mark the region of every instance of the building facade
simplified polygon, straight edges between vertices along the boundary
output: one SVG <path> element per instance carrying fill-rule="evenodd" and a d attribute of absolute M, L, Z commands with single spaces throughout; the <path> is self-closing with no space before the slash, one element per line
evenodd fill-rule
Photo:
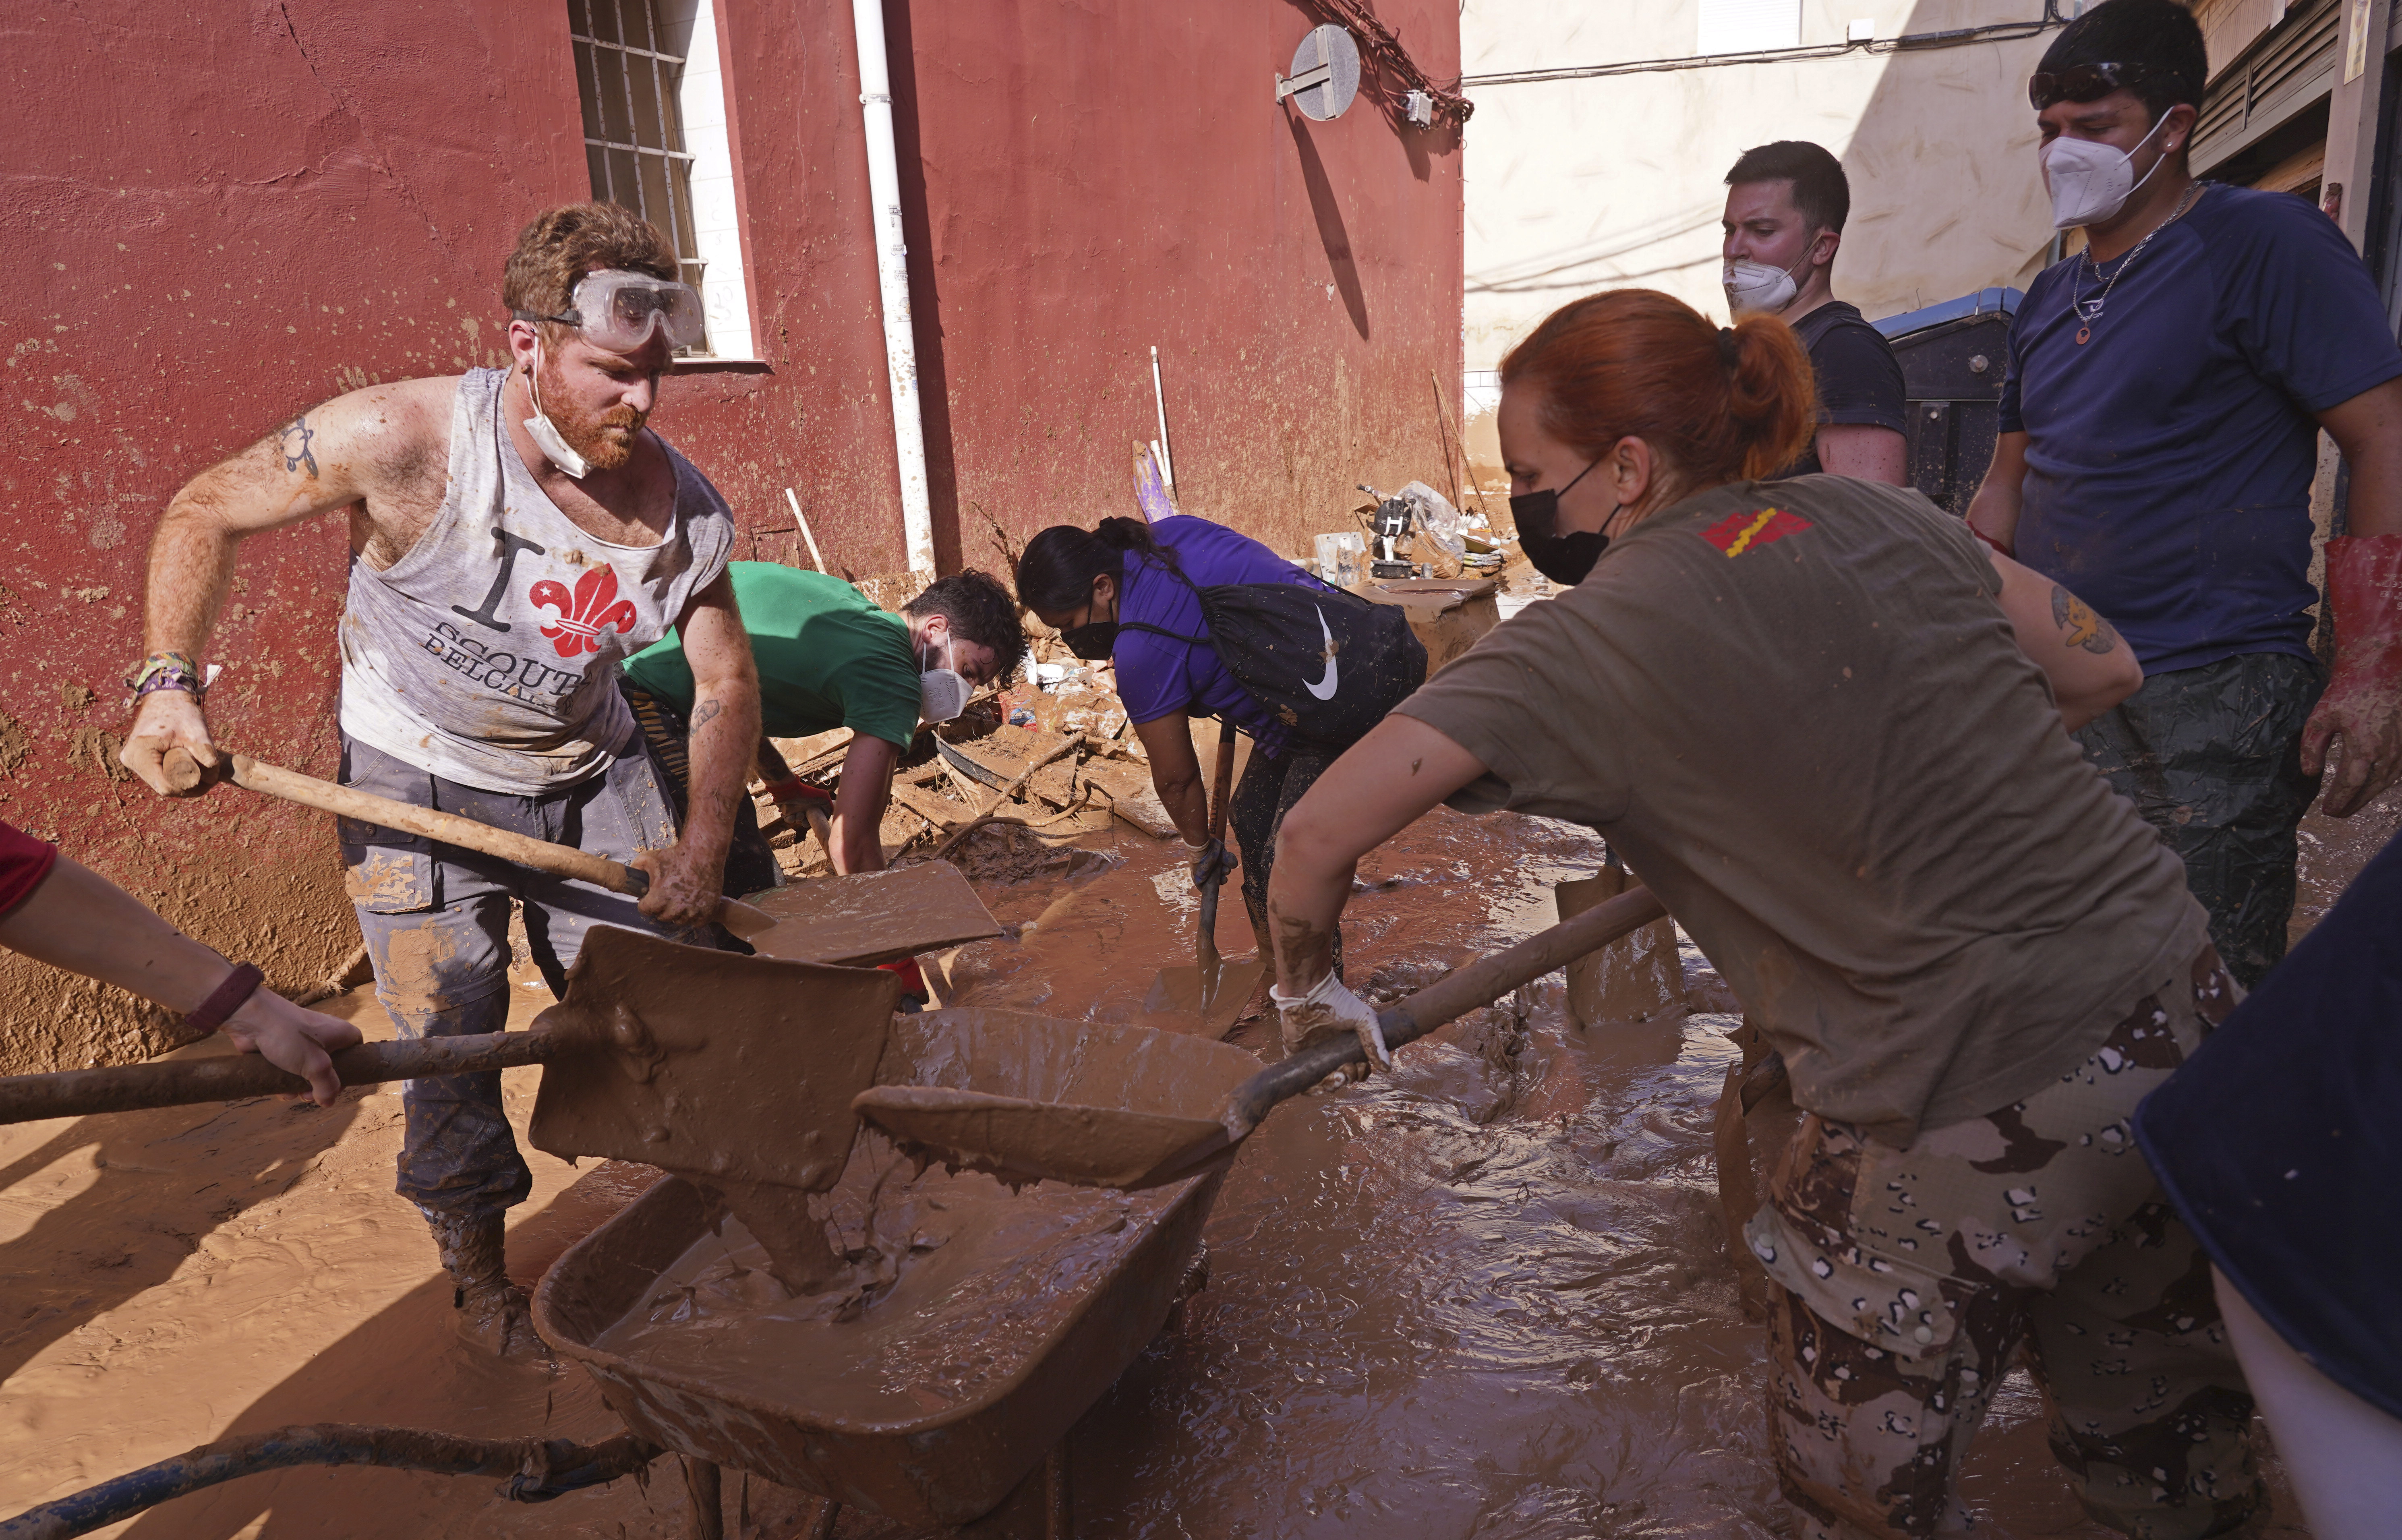
<path fill-rule="evenodd" d="M 327 820 L 230 791 L 164 805 L 117 767 L 128 664 L 139 655 L 145 549 L 156 516 L 181 482 L 323 398 L 377 381 L 454 372 L 504 356 L 499 270 L 518 229 L 539 208 L 600 194 L 642 208 L 671 232 L 707 302 L 707 351 L 679 364 L 656 421 L 726 493 L 741 524 L 739 557 L 806 562 L 786 489 L 807 513 L 829 566 L 901 598 L 906 559 L 851 7 L 823 0 L 515 0 L 177 7 L 100 0 L 21 25 L 2 227 L 20 254 L 0 433 L 0 483 L 15 511 L 0 587 L 0 817 L 50 839 L 286 989 L 318 978 L 355 942 Z M 1460 180 L 1457 132 L 1416 126 L 1372 61 L 1358 102 L 1340 118 L 1311 122 L 1275 92 L 1316 12 L 1265 0 L 1193 7 L 883 3 L 935 565 L 991 567 L 1036 528 L 1130 511 L 1130 447 L 1157 435 L 1150 350 L 1157 347 L 1181 503 L 1293 550 L 1346 507 L 1353 483 L 1406 481 L 1439 451 L 1429 378 L 1459 373 Z M 315 774 L 335 765 L 335 631 L 350 554 L 338 518 L 251 539 L 207 658 L 224 666 L 210 712 L 222 741 Z M 0 956 L 0 1073 L 123 1059 L 171 1041 L 173 1024 L 128 999 Z M 1435 0 L 1381 0 L 1375 11 L 1429 76 L 1457 75 L 1456 13 Z"/>

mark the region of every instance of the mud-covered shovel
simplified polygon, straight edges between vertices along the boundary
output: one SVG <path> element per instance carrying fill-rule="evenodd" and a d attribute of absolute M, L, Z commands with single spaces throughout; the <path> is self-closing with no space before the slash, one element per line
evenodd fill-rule
<path fill-rule="evenodd" d="M 1568 1013 L 1580 1027 L 1589 1029 L 1605 1023 L 1641 1023 L 1662 1019 L 1685 1009 L 1684 983 L 1675 925 L 1663 916 L 1568 964 L 1567 970 Z M 1564 921 L 1618 896 L 1634 884 L 1631 874 L 1612 850 L 1602 871 L 1591 878 L 1559 883 L 1553 890 L 1557 914 Z"/>
<path fill-rule="evenodd" d="M 301 775 L 239 753 L 228 753 L 232 781 L 245 790 L 490 855 L 557 875 L 581 880 L 637 899 L 648 891 L 649 874 L 605 857 L 494 828 L 460 816 L 408 804 Z M 748 942 L 776 926 L 777 920 L 752 905 L 725 898 L 716 919 L 731 933 Z M 169 756 L 170 779 L 186 791 L 203 778 L 201 768 L 179 749 Z"/>
<path fill-rule="evenodd" d="M 999 1074 L 951 1077 L 953 1083 L 883 1083 L 861 1094 L 853 1104 L 862 1118 L 933 1159 L 1020 1181 L 1046 1179 L 1134 1190 L 1199 1175 L 1225 1159 L 1275 1105 L 1366 1056 L 1357 1038 L 1346 1035 L 1262 1068 L 1218 1101 L 1175 1107 L 1131 1097 L 1075 1099 L 1031 1097 Z M 1638 887 L 1507 949 L 1478 959 L 1378 1014 L 1387 1046 L 1397 1048 L 1665 914 L 1648 889 Z M 1074 1059 L 1086 1055 L 1090 1024 L 1028 1024 L 1015 1029 L 1022 1056 Z M 1129 1058 L 1141 1045 L 1129 1039 L 1111 1046 L 1111 1057 Z M 1206 1081 L 1211 1066 L 1184 1066 L 1183 1075 Z"/>
<path fill-rule="evenodd" d="M 1145 1001 L 1146 1012 L 1185 1014 L 1197 1019 L 1202 1036 L 1223 1037 L 1254 991 L 1268 961 L 1263 956 L 1228 965 L 1222 960 L 1214 937 L 1222 873 L 1207 884 L 1200 894 L 1196 965 L 1162 968 Z M 1213 777 L 1210 833 L 1212 840 L 1223 841 L 1229 820 L 1236 731 L 1231 721 L 1222 721 Z"/>
<path fill-rule="evenodd" d="M 690 946 L 606 925 L 588 931 L 561 1001 L 540 1013 L 529 1031 L 362 1044 L 332 1054 L 333 1068 L 345 1085 L 544 1065 L 531 1131 L 532 1144 L 555 1156 L 612 1158 L 646 1163 L 729 1189 L 737 1201 L 754 1187 L 824 1191 L 838 1179 L 856 1130 L 850 1101 L 873 1084 L 892 1018 L 899 983 L 890 972 L 749 956 Z M 0 1123 L 304 1093 L 308 1083 L 254 1053 L 0 1079 Z"/>

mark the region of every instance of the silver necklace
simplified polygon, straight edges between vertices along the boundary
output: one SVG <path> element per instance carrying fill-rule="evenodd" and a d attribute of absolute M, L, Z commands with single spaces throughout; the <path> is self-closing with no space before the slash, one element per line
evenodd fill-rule
<path fill-rule="evenodd" d="M 2089 267 L 2098 279 L 2100 264 L 2094 260 L 2090 243 L 2079 269 L 2072 272 L 2072 295 L 2074 305 L 2083 323 L 2076 336 L 2076 342 L 2082 347 L 2090 340 L 2092 323 L 2102 315 L 2107 297 L 2117 282 L 2133 264 L 2154 237 L 2182 217 L 2206 184 L 2197 180 L 2182 197 L 2169 217 L 2146 234 L 2120 262 L 2118 268 L 2104 284 L 2100 294 L 2089 300 L 2081 295 L 2081 271 Z"/>

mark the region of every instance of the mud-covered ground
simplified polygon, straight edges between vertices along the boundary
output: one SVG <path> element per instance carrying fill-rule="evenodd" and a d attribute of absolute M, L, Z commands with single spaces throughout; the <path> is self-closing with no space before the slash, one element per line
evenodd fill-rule
<path fill-rule="evenodd" d="M 1385 1535 L 1455 1540 L 1787 1534 L 1762 1450 L 1762 1329 L 1744 1321 L 1716 1210 L 1710 1130 L 1732 1005 L 1689 948 L 1691 1015 L 1583 1032 L 1567 1020 L 1555 975 L 1525 1024 L 1488 1010 L 1403 1052 L 1394 1076 L 1281 1108 L 1246 1146 L 1209 1221 L 1210 1283 L 1078 1426 L 1069 1444 L 1078 1535 L 1183 1537 Z M 405 1423 L 474 1435 L 602 1437 L 617 1426 L 580 1371 L 477 1360 L 450 1338 L 449 1293 L 421 1220 L 389 1190 L 400 1128 L 396 1095 L 353 1093 L 327 1112 L 267 1101 L 0 1129 L 0 1516 L 234 1431 L 308 1422 Z M 944 959 L 961 1002 L 1134 1022 L 1157 968 L 1189 958 L 1192 902 L 1175 849 L 1097 818 L 962 857 L 1008 935 Z M 282 1471 L 180 1499 L 106 1533 L 195 1540 L 288 1536 L 682 1536 L 687 1500 L 672 1462 L 651 1476 L 531 1508 L 498 1502 L 491 1481 L 364 1469 Z M 1478 821 L 1438 811 L 1370 861 L 1346 927 L 1351 978 L 1401 988 L 1551 921 L 1550 883 L 1592 873 L 1599 847 L 1579 832 L 1510 817 Z M 2047 1453 L 2036 1398 L 2014 1376 L 1968 1464 L 1967 1492 L 1996 1540 L 2103 1533 L 2080 1519 Z M 529 1149 L 537 1190 L 512 1225 L 510 1269 L 527 1282 L 646 1185 L 642 1167 L 571 1167 Z M 2301 920 L 2312 919 L 2398 818 L 2390 806 L 2346 824 L 2311 820 Z M 726 1530 L 783 1539 L 811 1512 L 790 1493 L 727 1474 Z M 1224 904 L 1219 935 L 1230 953 L 1250 948 L 1239 903 Z M 843 1540 L 900 1540 L 892 1526 L 849 1513 Z M 390 1031 L 364 992 L 338 1003 L 379 1036 Z M 530 1112 L 535 1071 L 509 1074 L 512 1112 Z M 545 995 L 521 986 L 519 1025 Z"/>

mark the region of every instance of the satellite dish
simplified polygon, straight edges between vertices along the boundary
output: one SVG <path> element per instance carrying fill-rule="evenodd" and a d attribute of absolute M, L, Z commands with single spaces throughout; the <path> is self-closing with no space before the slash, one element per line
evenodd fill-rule
<path fill-rule="evenodd" d="M 1360 77 L 1360 51 L 1346 28 L 1332 23 L 1318 26 L 1305 35 L 1293 56 L 1291 78 L 1278 77 L 1277 95 L 1278 102 L 1292 98 L 1305 117 L 1322 121 L 1339 117 L 1356 98 Z"/>

